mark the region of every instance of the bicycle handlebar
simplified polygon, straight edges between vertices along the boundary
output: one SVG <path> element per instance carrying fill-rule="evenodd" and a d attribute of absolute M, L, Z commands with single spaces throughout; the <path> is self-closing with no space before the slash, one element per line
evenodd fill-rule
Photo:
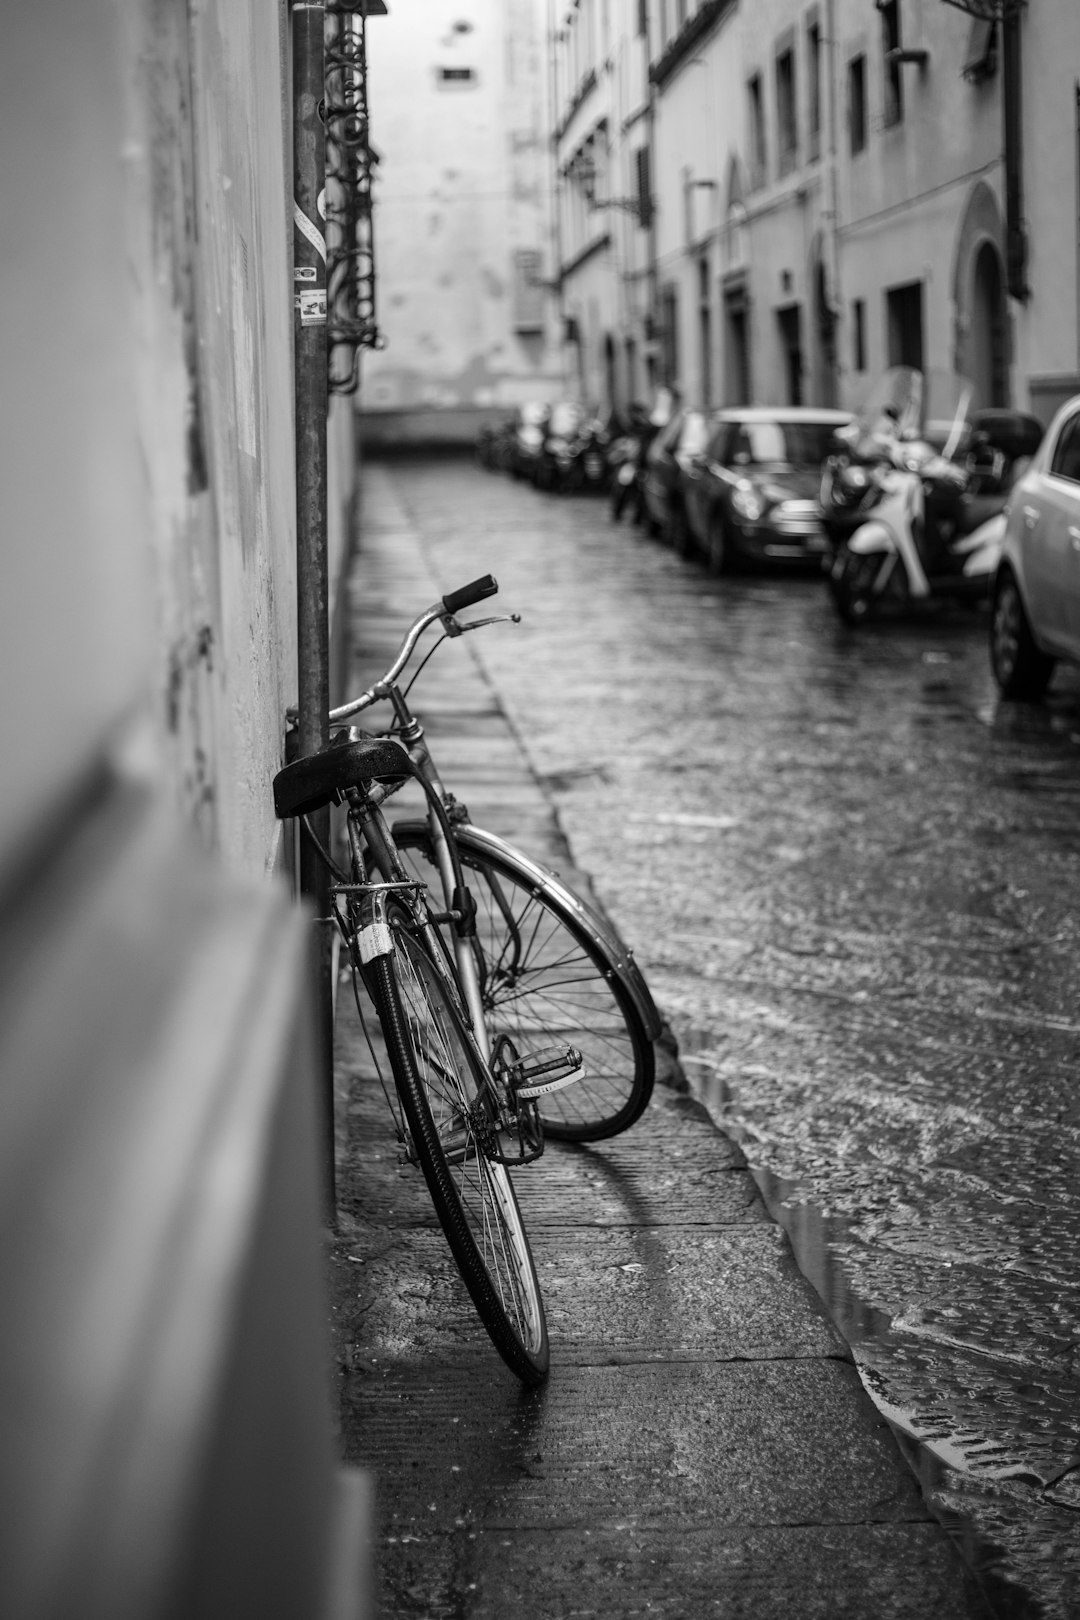
<path fill-rule="evenodd" d="M 487 574 L 454 591 L 446 594 L 442 599 L 443 606 L 446 612 L 452 614 L 479 601 L 497 593 L 498 589 L 497 582 L 492 575 Z"/>
<path fill-rule="evenodd" d="M 386 688 L 394 683 L 409 660 L 419 638 L 426 628 L 437 620 L 451 617 L 457 611 L 496 593 L 499 585 L 489 573 L 449 593 L 423 611 L 413 622 L 406 633 L 391 666 L 382 678 L 357 698 L 330 711 L 329 718 L 331 724 L 338 723 L 381 700 L 386 695 Z M 460 633 L 455 627 L 452 633 Z"/>

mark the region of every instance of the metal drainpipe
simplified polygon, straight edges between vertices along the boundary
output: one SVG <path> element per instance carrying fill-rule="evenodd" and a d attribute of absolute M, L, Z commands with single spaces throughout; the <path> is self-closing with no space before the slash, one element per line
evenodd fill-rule
<path fill-rule="evenodd" d="M 315 752 L 329 741 L 329 596 L 327 538 L 327 440 L 328 372 L 326 301 L 326 248 L 322 225 L 325 179 L 325 131 L 320 111 L 324 98 L 324 0 L 295 0 L 292 6 L 294 206 L 294 320 L 297 558 L 298 753 L 302 756 Z M 329 875 L 305 839 L 300 842 L 300 891 L 314 906 L 316 919 L 316 1021 L 325 1189 L 329 1217 L 334 1218 L 336 1196 L 334 1160 L 332 938 L 327 919 L 330 913 Z M 327 808 L 311 818 L 313 830 L 325 848 L 330 843 L 330 814 Z"/>
<path fill-rule="evenodd" d="M 1006 256 L 1007 290 L 1016 300 L 1025 301 L 1030 297 L 1027 275 L 1028 246 L 1023 210 L 1022 85 L 1021 49 L 1021 14 L 1017 4 L 1006 5 L 1001 22 L 1002 36 L 1003 133 L 1006 205 Z"/>

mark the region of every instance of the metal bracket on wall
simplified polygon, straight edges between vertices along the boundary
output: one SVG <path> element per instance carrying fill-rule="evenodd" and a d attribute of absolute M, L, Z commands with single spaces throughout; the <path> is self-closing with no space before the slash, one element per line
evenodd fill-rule
<path fill-rule="evenodd" d="M 372 202 L 372 175 L 378 159 L 370 143 L 367 88 L 366 17 L 387 11 L 383 0 L 344 0 L 326 6 L 325 71 L 327 296 L 328 381 L 330 393 L 351 394 L 359 387 L 359 351 L 384 346 L 376 321 L 376 284 Z"/>
<path fill-rule="evenodd" d="M 1021 11 L 1026 4 L 1026 0 L 944 0 L 945 3 L 963 11 L 973 18 L 990 22 L 1000 21 Z"/>

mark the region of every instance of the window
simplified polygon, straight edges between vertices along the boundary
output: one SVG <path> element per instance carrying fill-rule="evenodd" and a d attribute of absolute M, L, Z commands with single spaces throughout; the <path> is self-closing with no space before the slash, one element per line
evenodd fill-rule
<path fill-rule="evenodd" d="M 1080 484 L 1080 417 L 1073 417 L 1063 428 L 1054 451 L 1050 467 L 1050 475 Z"/>
<path fill-rule="evenodd" d="M 865 149 L 867 141 L 866 58 L 860 54 L 848 62 L 848 113 L 850 150 L 854 154 Z"/>
<path fill-rule="evenodd" d="M 881 0 L 879 7 L 880 15 L 884 78 L 883 93 L 883 119 L 886 127 L 893 126 L 903 120 L 903 93 L 901 63 L 892 55 L 901 49 L 899 0 Z"/>
<path fill-rule="evenodd" d="M 751 185 L 760 186 L 765 183 L 767 158 L 766 147 L 764 101 L 761 74 L 754 74 L 747 83 L 747 97 L 750 121 Z"/>
<path fill-rule="evenodd" d="M 822 53 L 822 39 L 820 25 L 815 19 L 807 25 L 806 39 L 807 73 L 807 115 L 808 157 L 813 158 L 819 156 L 821 139 L 822 75 L 823 60 Z"/>
<path fill-rule="evenodd" d="M 781 174 L 788 172 L 797 165 L 797 130 L 795 64 L 793 49 L 789 46 L 777 55 L 775 63 L 777 110 L 779 170 Z"/>
<path fill-rule="evenodd" d="M 698 337 L 701 373 L 699 396 L 706 408 L 712 403 L 712 327 L 710 293 L 709 260 L 703 257 L 698 263 L 698 316 L 699 330 Z"/>
<path fill-rule="evenodd" d="M 437 70 L 437 81 L 444 84 L 451 83 L 467 84 L 475 81 L 476 76 L 474 70 L 468 67 L 442 67 Z"/>
<path fill-rule="evenodd" d="M 866 366 L 865 300 L 857 299 L 852 302 L 853 369 L 857 372 L 865 372 Z"/>
<path fill-rule="evenodd" d="M 886 308 L 888 328 L 888 366 L 909 366 L 922 371 L 924 365 L 922 300 L 922 282 L 916 282 L 887 289 Z"/>
<path fill-rule="evenodd" d="M 803 368 L 801 309 L 797 304 L 777 310 L 778 331 L 786 383 L 787 403 L 798 406 L 802 404 L 802 390 Z"/>
<path fill-rule="evenodd" d="M 515 250 L 513 258 L 513 326 L 517 333 L 534 333 L 543 331 L 544 296 L 541 253 L 535 249 L 524 248 Z"/>

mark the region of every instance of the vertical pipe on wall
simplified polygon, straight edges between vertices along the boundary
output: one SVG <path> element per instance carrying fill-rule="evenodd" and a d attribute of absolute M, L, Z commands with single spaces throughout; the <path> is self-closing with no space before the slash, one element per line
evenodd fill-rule
<path fill-rule="evenodd" d="M 1021 15 L 1017 5 L 1006 5 L 1000 26 L 1002 30 L 1002 85 L 1006 220 L 1006 264 L 1008 293 L 1017 300 L 1025 301 L 1031 296 L 1027 280 L 1027 238 L 1023 212 L 1022 85 L 1021 49 Z"/>
<path fill-rule="evenodd" d="M 295 429 L 297 528 L 298 747 L 301 756 L 325 746 L 329 736 L 329 595 L 327 533 L 327 424 L 328 392 L 326 247 L 323 230 L 325 201 L 324 56 L 324 0 L 294 0 L 292 11 Z M 300 889 L 316 909 L 316 1030 L 326 1193 L 331 1217 L 335 1202 L 332 1031 L 332 974 L 329 875 L 306 839 L 301 843 Z M 325 848 L 329 845 L 329 810 L 312 817 L 314 831 Z"/>

